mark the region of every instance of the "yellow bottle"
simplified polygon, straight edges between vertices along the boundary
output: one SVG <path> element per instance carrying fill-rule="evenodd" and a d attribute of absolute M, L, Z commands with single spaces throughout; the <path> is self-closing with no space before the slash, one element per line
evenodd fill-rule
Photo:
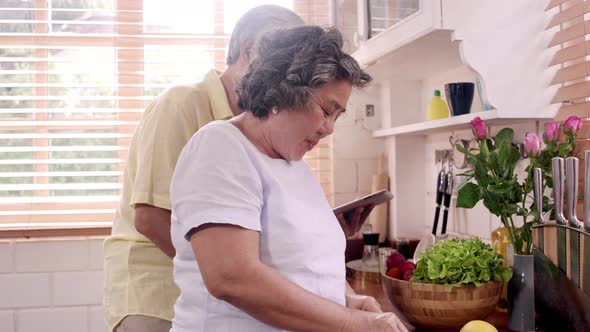
<path fill-rule="evenodd" d="M 510 237 L 507 228 L 502 225 L 501 226 L 492 231 L 491 237 L 492 239 L 492 247 L 495 252 L 503 256 L 504 260 L 503 265 L 505 266 L 507 265 L 508 255 L 512 255 L 512 250 L 509 252 L 507 252 L 508 246 L 512 246 L 511 245 Z M 496 310 L 500 312 L 507 312 L 507 282 L 503 282 L 502 291 Z"/>
<path fill-rule="evenodd" d="M 427 111 L 427 120 L 433 120 L 445 118 L 449 117 L 449 110 L 447 104 L 441 99 L 440 94 L 440 90 L 434 90 L 434 96 L 431 100 L 428 106 Z"/>

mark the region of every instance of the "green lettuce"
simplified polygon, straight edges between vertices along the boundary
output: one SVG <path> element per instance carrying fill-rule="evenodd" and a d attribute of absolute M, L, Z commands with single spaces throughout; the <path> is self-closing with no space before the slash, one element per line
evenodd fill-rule
<path fill-rule="evenodd" d="M 448 290 L 464 285 L 475 285 L 478 287 L 483 283 L 491 281 L 496 281 L 509 280 L 512 275 L 511 269 L 502 265 L 503 261 L 503 257 L 492 250 L 491 246 L 484 243 L 478 238 L 471 238 L 469 239 L 449 239 L 438 242 L 435 246 L 421 253 L 420 258 L 414 271 L 414 275 L 411 281 L 415 282 L 437 284 L 443 284 Z"/>

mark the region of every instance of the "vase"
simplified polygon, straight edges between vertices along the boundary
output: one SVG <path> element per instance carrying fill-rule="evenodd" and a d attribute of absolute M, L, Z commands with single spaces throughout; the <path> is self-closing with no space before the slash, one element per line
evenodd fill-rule
<path fill-rule="evenodd" d="M 525 255 L 513 254 L 513 275 L 508 284 L 508 326 L 511 331 L 535 331 L 535 326 L 534 290 L 534 255 Z"/>

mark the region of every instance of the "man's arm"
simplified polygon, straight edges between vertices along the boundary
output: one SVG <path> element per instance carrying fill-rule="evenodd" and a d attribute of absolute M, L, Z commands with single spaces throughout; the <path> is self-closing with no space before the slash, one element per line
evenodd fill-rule
<path fill-rule="evenodd" d="M 138 232 L 144 235 L 150 240 L 167 255 L 172 258 L 175 256 L 175 249 L 172 244 L 170 231 L 171 229 L 171 211 L 163 208 L 156 207 L 146 204 L 137 204 L 135 208 L 135 226 Z"/>
<path fill-rule="evenodd" d="M 134 135 L 134 139 L 138 142 L 134 157 L 135 176 L 130 188 L 131 194 L 130 204 L 135 205 L 135 229 L 150 240 L 167 255 L 171 257 L 175 256 L 175 250 L 172 244 L 170 235 L 171 217 L 170 199 L 169 195 L 170 181 L 177 161 L 182 149 L 199 126 L 196 109 L 200 104 L 188 99 L 189 94 L 184 86 L 177 86 L 171 88 L 156 98 L 146 111 Z"/>

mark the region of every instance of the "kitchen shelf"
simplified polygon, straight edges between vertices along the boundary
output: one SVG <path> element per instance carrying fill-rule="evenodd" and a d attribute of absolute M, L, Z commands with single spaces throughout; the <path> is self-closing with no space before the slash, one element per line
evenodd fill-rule
<path fill-rule="evenodd" d="M 487 126 L 502 125 L 514 125 L 515 123 L 524 122 L 549 120 L 553 117 L 542 118 L 544 117 L 526 118 L 500 116 L 497 110 L 486 111 L 468 114 L 436 120 L 428 121 L 389 128 L 377 130 L 373 132 L 373 137 L 378 138 L 382 138 L 392 136 L 397 136 L 428 135 L 443 132 L 448 132 L 456 130 L 462 130 L 469 129 L 468 123 L 478 116 L 485 121 Z"/>

